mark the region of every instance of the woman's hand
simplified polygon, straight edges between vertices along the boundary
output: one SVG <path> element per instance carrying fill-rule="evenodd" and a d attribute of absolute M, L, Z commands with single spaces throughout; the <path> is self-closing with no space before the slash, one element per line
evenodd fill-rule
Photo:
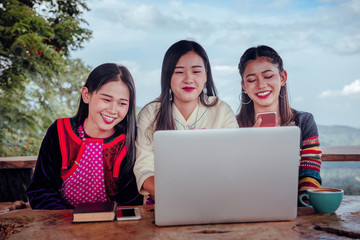
<path fill-rule="evenodd" d="M 147 178 L 144 182 L 142 187 L 143 189 L 144 190 L 148 192 L 151 196 L 155 196 L 154 183 L 154 176 L 150 176 L 152 177 Z"/>
<path fill-rule="evenodd" d="M 258 118 L 255 123 L 253 127 L 260 127 L 260 126 L 262 122 L 262 118 Z"/>

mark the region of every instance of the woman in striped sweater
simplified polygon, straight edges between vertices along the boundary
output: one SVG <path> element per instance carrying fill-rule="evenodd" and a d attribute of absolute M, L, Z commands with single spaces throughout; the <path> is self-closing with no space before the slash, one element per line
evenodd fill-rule
<path fill-rule="evenodd" d="M 301 159 L 299 169 L 299 195 L 304 192 L 307 188 L 312 187 L 316 188 L 321 186 L 320 168 L 321 164 L 321 153 L 317 126 L 311 113 L 299 111 L 291 108 L 289 104 L 286 84 L 287 78 L 287 74 L 283 67 L 283 61 L 277 52 L 270 47 L 263 45 L 247 49 L 241 58 L 238 67 L 242 79 L 241 83 L 242 87 L 240 112 L 236 117 L 240 127 L 260 127 L 262 119 L 256 120 L 255 116 L 259 113 L 268 112 L 276 112 L 276 126 L 289 126 L 294 125 L 299 127 L 301 131 L 300 147 L 301 151 Z"/>

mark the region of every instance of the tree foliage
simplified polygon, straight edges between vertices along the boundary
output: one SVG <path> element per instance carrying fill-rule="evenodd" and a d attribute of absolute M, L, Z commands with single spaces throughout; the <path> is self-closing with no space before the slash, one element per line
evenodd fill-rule
<path fill-rule="evenodd" d="M 85 65 L 80 59 L 70 60 L 65 61 L 67 66 L 64 71 L 54 76 L 51 80 L 53 83 L 50 87 L 45 84 L 42 85 L 38 75 L 33 76 L 29 81 L 27 88 L 23 91 L 21 99 L 7 99 L 8 92 L 4 92 L 0 91 L 0 98 L 3 101 L 0 113 L 1 117 L 4 121 L 0 121 L 0 150 L 1 156 L 16 156 L 37 155 L 42 140 L 47 129 L 54 120 L 61 117 L 69 117 L 75 115 L 79 104 L 81 89 L 90 71 L 90 67 Z"/>
<path fill-rule="evenodd" d="M 70 51 L 81 48 L 83 43 L 91 38 L 91 31 L 80 26 L 87 23 L 81 18 L 83 11 L 89 10 L 84 0 L 3 0 L 0 4 L 0 156 L 31 155 L 36 154 L 45 130 L 55 118 L 67 116 L 74 110 L 75 97 L 78 97 L 82 82 L 89 69 L 81 61 L 69 59 Z M 74 95 L 72 91 L 77 91 Z"/>

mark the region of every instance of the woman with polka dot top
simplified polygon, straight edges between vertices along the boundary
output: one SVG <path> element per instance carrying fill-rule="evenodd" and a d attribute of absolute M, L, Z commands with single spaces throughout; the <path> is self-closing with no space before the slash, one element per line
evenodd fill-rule
<path fill-rule="evenodd" d="M 142 205 L 143 197 L 138 193 L 135 178 L 132 170 L 135 159 L 136 121 L 135 106 L 135 87 L 133 79 L 126 67 L 110 63 L 106 63 L 95 68 L 90 74 L 82 90 L 79 108 L 75 117 L 58 119 L 50 126 L 44 138 L 40 149 L 34 174 L 27 191 L 30 204 L 33 209 L 62 209 L 73 208 L 81 203 L 115 201 L 120 205 Z"/>

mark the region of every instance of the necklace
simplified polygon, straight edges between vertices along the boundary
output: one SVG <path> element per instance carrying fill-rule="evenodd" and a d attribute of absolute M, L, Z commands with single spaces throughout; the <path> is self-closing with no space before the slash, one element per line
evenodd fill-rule
<path fill-rule="evenodd" d="M 199 118 L 198 119 L 199 115 L 200 107 L 199 102 L 197 106 L 198 110 L 197 108 L 196 118 L 193 124 L 189 125 L 184 124 L 179 121 L 179 120 L 174 117 L 174 120 L 181 125 L 184 129 L 185 130 L 187 129 L 192 130 L 196 129 L 196 125 L 199 120 L 200 120 L 202 116 Z"/>
<path fill-rule="evenodd" d="M 194 130 L 196 127 L 196 125 L 199 119 L 198 120 L 199 111 L 200 107 L 198 102 L 197 109 L 198 107 L 195 121 L 192 125 L 188 125 L 189 130 Z"/>

